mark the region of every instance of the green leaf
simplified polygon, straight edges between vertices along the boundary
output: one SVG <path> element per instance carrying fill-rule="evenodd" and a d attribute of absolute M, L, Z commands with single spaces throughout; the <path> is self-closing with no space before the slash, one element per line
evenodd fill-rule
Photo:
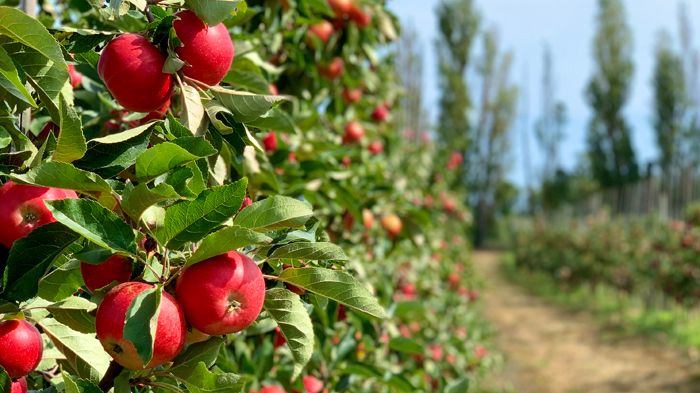
<path fill-rule="evenodd" d="M 200 240 L 215 228 L 222 224 L 238 211 L 244 197 L 248 180 L 244 178 L 236 182 L 222 186 L 214 187 L 204 191 L 194 201 L 182 201 L 166 209 L 165 224 L 155 234 L 160 243 L 172 248 L 177 248 L 188 242 L 195 242 Z"/>
<path fill-rule="evenodd" d="M 389 342 L 389 348 L 395 351 L 402 352 L 410 354 L 423 355 L 424 351 L 422 346 L 414 340 L 404 337 L 394 337 Z"/>
<path fill-rule="evenodd" d="M 3 35 L 34 49 L 45 57 L 57 64 L 63 64 L 66 69 L 65 63 L 62 52 L 58 43 L 43 25 L 37 20 L 29 16 L 17 8 L 12 7 L 0 6 L 0 35 Z"/>
<path fill-rule="evenodd" d="M 244 384 L 240 380 L 238 375 L 230 373 L 217 373 L 210 371 L 204 362 L 199 362 L 195 367 L 185 384 L 190 393 L 239 393 L 243 391 Z"/>
<path fill-rule="evenodd" d="M 386 312 L 379 304 L 377 300 L 364 286 L 351 275 L 345 272 L 321 268 L 292 268 L 283 270 L 278 279 L 286 283 L 292 284 L 313 293 L 323 296 L 357 310 L 365 314 L 378 318 L 386 318 Z"/>
<path fill-rule="evenodd" d="M 222 338 L 218 337 L 213 337 L 205 341 L 188 346 L 186 350 L 175 358 L 173 366 L 168 370 L 176 376 L 184 379 L 188 379 L 194 371 L 197 364 L 203 361 L 207 368 L 212 367 L 217 359 L 220 349 L 224 342 Z"/>
<path fill-rule="evenodd" d="M 295 132 L 295 127 L 294 122 L 286 112 L 278 108 L 273 108 L 259 118 L 249 122 L 247 124 L 262 130 L 273 130 L 287 132 Z"/>
<path fill-rule="evenodd" d="M 39 227 L 32 231 L 25 237 L 15 241 L 10 251 L 4 273 L 3 280 L 3 292 L 2 297 L 9 300 L 22 301 L 33 297 L 38 293 L 38 281 L 47 271 L 55 259 L 67 251 L 74 242 L 79 239 L 78 235 L 65 226 L 59 223 L 51 223 Z"/>
<path fill-rule="evenodd" d="M 146 209 L 155 204 L 161 202 L 174 199 L 179 199 L 180 195 L 176 192 L 172 186 L 166 183 L 161 183 L 152 188 L 148 187 L 147 183 L 141 183 L 132 190 L 127 192 L 123 195 L 122 206 L 123 211 L 129 215 L 133 220 L 138 222 Z"/>
<path fill-rule="evenodd" d="M 316 260 L 330 260 L 345 261 L 349 259 L 342 249 L 338 246 L 332 243 L 326 242 L 294 242 L 282 246 L 274 250 L 268 259 L 293 259 Z"/>
<path fill-rule="evenodd" d="M 48 187 L 71 189 L 94 197 L 99 200 L 103 200 L 104 204 L 111 200 L 114 206 L 114 200 L 111 194 L 112 190 L 108 183 L 102 178 L 96 174 L 78 169 L 71 164 L 51 161 L 42 164 L 21 175 L 12 174 L 11 177 L 19 182 Z"/>
<path fill-rule="evenodd" d="M 92 139 L 88 143 L 88 147 L 85 156 L 73 164 L 76 166 L 97 173 L 102 176 L 107 177 L 113 177 L 134 164 L 139 156 L 148 148 L 152 128 L 154 123 L 150 123 L 119 133 L 114 134 L 101 138 Z"/>
<path fill-rule="evenodd" d="M 40 53 L 32 49 L 25 46 L 15 44 L 5 45 L 5 48 L 15 64 L 19 66 L 26 75 L 27 80 L 34 89 L 40 100 L 45 106 L 54 123 L 59 124 L 61 120 L 60 105 L 60 96 L 63 91 L 66 95 L 65 97 L 68 103 L 72 103 L 72 91 L 70 87 L 68 70 L 65 62 L 56 63 L 48 59 Z"/>
<path fill-rule="evenodd" d="M 139 180 L 148 180 L 156 177 L 176 167 L 217 153 L 210 143 L 203 138 L 199 137 L 182 137 L 170 142 L 165 142 L 158 144 L 147 150 L 136 159 L 136 175 Z"/>
<path fill-rule="evenodd" d="M 39 280 L 38 295 L 42 298 L 51 301 L 59 301 L 68 297 L 74 293 L 82 286 L 83 282 L 82 276 L 80 270 L 80 264 L 78 260 L 72 259 L 51 272 Z"/>
<path fill-rule="evenodd" d="M 187 8 L 188 8 L 194 11 L 197 16 L 210 26 L 217 25 L 235 14 L 236 9 L 240 2 L 237 0 L 186 0 Z"/>
<path fill-rule="evenodd" d="M 162 293 L 162 286 L 157 286 L 139 293 L 134 299 L 127 310 L 123 334 L 125 339 L 131 341 L 136 349 L 139 356 L 142 360 L 145 366 L 151 361 L 153 354 L 153 345 L 155 337 Z"/>
<path fill-rule="evenodd" d="M 71 162 L 83 157 L 87 149 L 85 138 L 82 131 L 81 120 L 73 107 L 68 105 L 62 93 L 59 98 L 60 121 L 59 126 L 60 131 L 58 136 L 57 143 L 53 156 L 53 161 Z"/>
<path fill-rule="evenodd" d="M 0 91 L 4 90 L 12 96 L 29 105 L 36 108 L 37 104 L 19 77 L 18 71 L 7 52 L 1 45 L 0 48 Z"/>
<path fill-rule="evenodd" d="M 205 112 L 199 92 L 196 87 L 188 84 L 181 85 L 181 90 L 183 107 L 181 113 L 180 119 L 183 125 L 191 131 L 195 135 L 201 135 L 202 124 L 207 125 L 203 123 Z"/>
<path fill-rule="evenodd" d="M 97 245 L 122 253 L 136 254 L 136 247 L 135 236 L 131 227 L 123 221 L 113 212 L 91 200 L 85 199 L 64 199 L 66 200 L 45 201 L 46 205 L 53 214 L 55 219 Z"/>
<path fill-rule="evenodd" d="M 77 331 L 83 333 L 95 333 L 95 317 L 90 313 L 98 307 L 95 304 L 84 298 L 72 296 L 54 304 L 47 306 L 47 310 L 51 312 L 56 320 Z"/>
<path fill-rule="evenodd" d="M 281 332 L 285 338 L 294 358 L 294 368 L 292 376 L 292 380 L 297 378 L 311 358 L 314 346 L 314 334 L 312 322 L 299 296 L 284 288 L 274 288 L 266 291 L 264 304 L 264 308 L 277 323 L 280 328 Z"/>
<path fill-rule="evenodd" d="M 37 323 L 59 351 L 66 357 L 66 362 L 72 372 L 82 378 L 87 378 L 93 380 L 99 380 L 106 371 L 109 365 L 111 358 L 103 349 L 99 341 L 95 338 L 94 334 L 86 334 L 77 332 L 62 324 L 56 320 L 51 318 L 47 318 L 37 321 Z"/>
<path fill-rule="evenodd" d="M 215 256 L 253 244 L 268 244 L 273 240 L 267 236 L 249 229 L 236 226 L 231 226 L 210 234 L 205 237 L 193 255 L 187 261 L 187 265 L 191 265 Z"/>
<path fill-rule="evenodd" d="M 469 380 L 467 377 L 463 377 L 448 384 L 445 389 L 445 393 L 467 393 L 469 390 Z"/>
<path fill-rule="evenodd" d="M 64 371 L 61 372 L 64 381 L 65 393 L 103 393 L 99 386 L 93 382 L 87 379 L 75 379 L 69 374 Z"/>
<path fill-rule="evenodd" d="M 287 99 L 282 96 L 262 95 L 246 92 L 227 89 L 220 87 L 213 87 L 209 90 L 213 93 L 215 98 L 225 107 L 230 110 L 236 120 L 243 123 L 254 121 L 262 116 L 272 109 L 275 104 Z"/>
<path fill-rule="evenodd" d="M 11 393 L 11 387 L 12 381 L 11 379 L 5 370 L 0 365 L 0 393 Z"/>
<path fill-rule="evenodd" d="M 261 231 L 268 231 L 276 229 L 301 227 L 313 214 L 311 208 L 303 202 L 292 198 L 277 195 L 254 203 L 244 209 L 238 214 L 234 220 L 234 224 L 245 227 Z"/>

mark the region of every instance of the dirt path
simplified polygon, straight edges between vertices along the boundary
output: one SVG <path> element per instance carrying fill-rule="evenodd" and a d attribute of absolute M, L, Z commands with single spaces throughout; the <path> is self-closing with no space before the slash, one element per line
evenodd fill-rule
<path fill-rule="evenodd" d="M 478 273 L 487 280 L 484 296 L 486 316 L 498 331 L 496 343 L 505 355 L 506 364 L 497 384 L 502 387 L 512 386 L 517 393 L 677 393 L 700 392 L 700 364 L 693 367 L 676 353 L 640 339 L 625 339 L 606 337 L 599 324 L 590 315 L 564 310 L 529 294 L 523 289 L 507 281 L 501 275 L 498 268 L 499 254 L 491 252 L 475 252 L 475 262 Z"/>

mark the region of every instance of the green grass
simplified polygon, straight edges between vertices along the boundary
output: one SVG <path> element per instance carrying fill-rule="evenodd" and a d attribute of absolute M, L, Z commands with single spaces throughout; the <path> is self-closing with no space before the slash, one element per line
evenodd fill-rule
<path fill-rule="evenodd" d="M 598 286 L 594 288 L 590 286 L 568 287 L 559 284 L 555 278 L 543 273 L 526 271 L 516 267 L 512 254 L 507 254 L 502 263 L 502 269 L 508 279 L 525 288 L 532 293 L 553 303 L 571 309 L 589 311 L 612 331 L 628 335 L 642 335 L 670 343 L 681 348 L 700 350 L 700 310 L 687 308 L 674 304 L 659 306 L 648 306 L 639 295 L 625 293 L 607 286 Z"/>

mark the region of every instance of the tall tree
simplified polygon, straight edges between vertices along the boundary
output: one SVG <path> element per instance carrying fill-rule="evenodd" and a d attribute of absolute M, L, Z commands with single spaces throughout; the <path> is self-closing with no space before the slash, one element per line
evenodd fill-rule
<path fill-rule="evenodd" d="M 686 106 L 686 97 L 683 62 L 680 56 L 673 51 L 670 35 L 666 32 L 660 32 L 655 54 L 655 64 L 652 82 L 654 93 L 654 115 L 653 124 L 659 150 L 659 163 L 666 179 L 676 167 L 680 166 L 680 151 Z"/>
<path fill-rule="evenodd" d="M 396 71 L 400 84 L 404 90 L 404 94 L 400 97 L 399 102 L 401 108 L 399 122 L 400 128 L 410 128 L 416 131 L 426 130 L 429 126 L 425 109 L 423 105 L 423 97 L 422 92 L 424 91 L 423 80 L 423 49 L 421 45 L 418 33 L 414 26 L 410 25 L 404 25 L 402 29 L 402 33 L 396 44 L 396 59 L 395 63 Z"/>
<path fill-rule="evenodd" d="M 506 182 L 505 176 L 509 157 L 509 135 L 515 119 L 518 90 L 511 80 L 512 54 L 509 52 L 501 53 L 497 32 L 493 29 L 483 33 L 481 56 L 476 66 L 476 79 L 478 84 L 477 118 L 472 130 L 467 156 L 471 158 L 471 165 L 467 170 L 468 188 L 470 192 L 471 204 L 475 218 L 474 242 L 476 246 L 481 246 L 498 209 L 510 202 L 498 199 L 506 194 L 497 192 L 503 189 Z"/>
<path fill-rule="evenodd" d="M 468 133 L 470 127 L 468 114 L 471 104 L 466 78 L 467 70 L 470 62 L 473 42 L 479 31 L 480 17 L 473 0 L 442 0 L 437 7 L 436 12 L 440 33 L 436 43 L 439 64 L 440 108 L 437 130 L 440 141 L 445 145 L 463 152 L 469 142 Z"/>
<path fill-rule="evenodd" d="M 542 112 L 535 126 L 535 134 L 539 145 L 543 152 L 544 162 L 542 170 L 542 180 L 547 181 L 552 179 L 559 168 L 559 148 L 564 136 L 564 127 L 566 120 L 566 107 L 564 103 L 556 100 L 555 83 L 553 73 L 553 63 L 551 51 L 548 45 L 544 46 L 543 57 L 542 94 Z"/>
<path fill-rule="evenodd" d="M 595 70 L 587 88 L 586 95 L 593 112 L 593 117 L 590 122 L 588 136 L 588 152 L 594 178 L 603 187 L 614 187 L 638 180 L 639 172 L 630 136 L 631 131 L 623 114 L 623 109 L 628 99 L 634 67 L 632 61 L 632 35 L 626 20 L 625 11 L 621 0 L 599 0 L 599 12 L 597 18 L 597 30 L 594 40 L 594 48 Z"/>
<path fill-rule="evenodd" d="M 678 143 L 678 152 L 679 164 L 683 166 L 700 166 L 700 94 L 698 73 L 700 62 L 699 53 L 693 42 L 693 28 L 690 20 L 688 7 L 686 2 L 680 2 L 678 10 L 678 20 L 680 43 L 680 50 L 679 55 L 681 60 L 685 85 L 684 90 L 686 94 L 686 109 L 684 115 L 682 132 L 679 139 L 683 140 Z"/>

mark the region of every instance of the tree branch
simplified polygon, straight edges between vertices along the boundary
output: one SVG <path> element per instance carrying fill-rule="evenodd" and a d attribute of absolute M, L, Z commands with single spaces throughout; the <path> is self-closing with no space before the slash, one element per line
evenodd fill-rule
<path fill-rule="evenodd" d="M 114 361 L 111 361 L 109 366 L 105 374 L 98 384 L 99 388 L 104 392 L 108 392 L 114 385 L 115 378 L 119 375 L 124 368 L 121 365 Z"/>

